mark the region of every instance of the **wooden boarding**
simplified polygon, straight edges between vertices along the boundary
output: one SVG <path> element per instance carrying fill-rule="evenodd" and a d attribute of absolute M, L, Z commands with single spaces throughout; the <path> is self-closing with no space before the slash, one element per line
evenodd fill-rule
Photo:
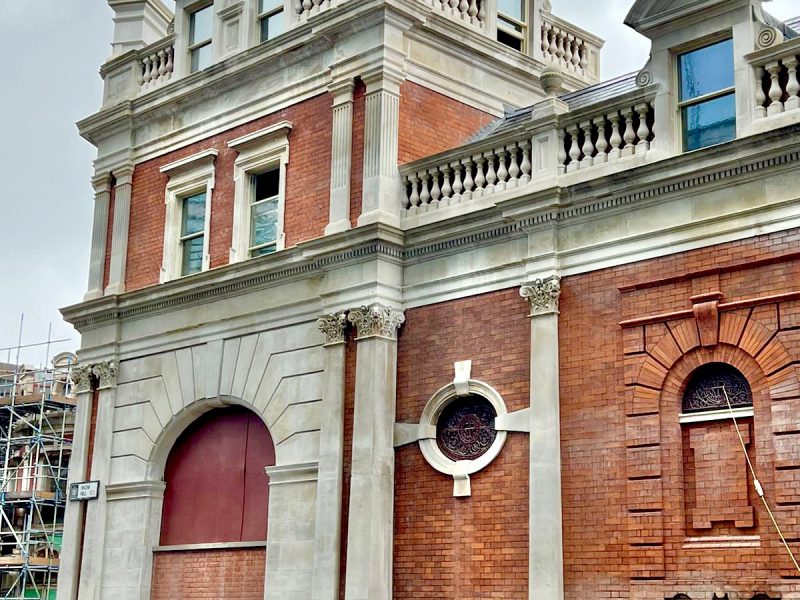
<path fill-rule="evenodd" d="M 15 406 L 32 405 L 39 404 L 43 397 L 39 394 L 32 395 L 16 396 L 13 403 Z M 49 400 L 48 398 L 45 403 L 54 404 L 52 403 L 73 406 L 77 406 L 77 399 L 54 395 L 50 395 Z M 0 406 L 8 406 L 12 405 L 12 398 L 0 398 Z"/>

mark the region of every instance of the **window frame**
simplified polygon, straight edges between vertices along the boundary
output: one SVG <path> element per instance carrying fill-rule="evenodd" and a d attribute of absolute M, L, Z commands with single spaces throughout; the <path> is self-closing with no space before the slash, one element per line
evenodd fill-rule
<path fill-rule="evenodd" d="M 525 0 L 522 2 L 523 14 L 522 22 L 500 11 L 498 6 L 497 10 L 496 25 L 497 31 L 518 39 L 520 40 L 520 47 L 519 52 L 527 55 L 528 51 L 530 20 L 530 2 Z M 503 20 L 521 27 L 521 31 L 517 31 L 504 26 Z M 498 42 L 511 49 L 516 51 L 517 50 L 497 39 Z"/>
<path fill-rule="evenodd" d="M 255 0 L 256 4 L 256 9 L 257 39 L 259 40 L 259 44 L 262 44 L 272 40 L 280 36 L 281 34 L 286 32 L 285 15 L 285 3 L 281 2 L 276 6 L 269 10 L 265 11 L 260 11 L 261 0 Z M 283 14 L 284 20 L 284 28 L 282 32 L 273 37 L 269 37 L 264 40 L 262 36 L 263 28 L 263 21 L 277 14 Z"/>
<path fill-rule="evenodd" d="M 256 246 L 251 246 L 251 217 L 255 194 L 255 176 L 276 168 L 279 170 L 279 188 L 277 207 L 275 253 L 285 248 L 284 220 L 285 210 L 286 171 L 289 159 L 289 145 L 288 136 L 293 124 L 287 121 L 282 121 L 274 125 L 230 141 L 228 146 L 240 153 L 234 164 L 234 202 L 232 244 L 230 251 L 230 263 L 239 262 L 259 257 L 250 255 L 254 249 L 265 247 L 267 243 Z"/>
<path fill-rule="evenodd" d="M 710 47 L 729 40 L 733 43 L 733 36 L 731 31 L 719 32 L 713 36 L 694 41 L 690 44 L 673 50 L 674 75 L 677 118 L 679 130 L 681 149 L 684 153 L 700 150 L 714 146 L 719 144 L 714 144 L 689 150 L 686 146 L 686 130 L 684 116 L 684 109 L 702 104 L 727 96 L 734 96 L 734 128 L 738 122 L 735 104 L 736 95 L 735 74 L 736 70 L 734 53 L 733 75 L 734 80 L 733 85 L 686 100 L 681 100 L 681 89 L 682 77 L 680 63 L 681 56 Z M 737 137 L 734 130 L 734 139 Z"/>
<path fill-rule="evenodd" d="M 188 14 L 187 25 L 188 29 L 187 34 L 187 51 L 189 58 L 189 73 L 199 72 L 207 68 L 213 64 L 213 45 L 214 33 L 214 3 L 213 2 L 206 2 L 193 6 L 187 10 Z M 211 32 L 210 37 L 200 41 L 193 41 L 193 20 L 196 14 L 204 9 L 211 9 Z M 193 60 L 195 52 L 207 46 L 211 46 L 212 58 L 211 62 L 205 67 L 193 68 Z"/>
<path fill-rule="evenodd" d="M 202 236 L 205 250 L 205 243 L 206 231 L 205 222 L 203 229 L 193 233 L 185 234 L 184 230 L 186 222 L 186 201 L 191 198 L 197 197 L 203 195 L 203 204 L 204 214 L 206 211 L 207 199 L 207 194 L 205 189 L 194 193 L 182 195 L 178 200 L 181 204 L 180 211 L 180 223 L 179 238 L 181 266 L 181 277 L 191 275 L 202 271 L 202 263 L 199 271 L 185 272 L 184 268 L 186 262 L 187 242 Z"/>
<path fill-rule="evenodd" d="M 183 236 L 182 232 L 183 214 L 183 202 L 185 198 L 202 193 L 206 193 L 203 235 L 203 259 L 200 273 L 207 271 L 210 267 L 210 223 L 215 181 L 215 161 L 219 151 L 215 149 L 208 149 L 196 154 L 163 166 L 160 171 L 169 177 L 165 193 L 166 214 L 160 283 L 198 274 L 194 273 L 184 275 L 182 267 L 183 255 Z"/>

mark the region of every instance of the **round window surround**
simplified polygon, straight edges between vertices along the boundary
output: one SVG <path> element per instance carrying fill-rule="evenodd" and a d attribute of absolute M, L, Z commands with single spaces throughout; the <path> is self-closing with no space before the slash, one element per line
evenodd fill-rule
<path fill-rule="evenodd" d="M 504 445 L 507 437 L 507 432 L 497 430 L 494 426 L 498 417 L 508 414 L 505 404 L 499 393 L 485 382 L 469 379 L 465 390 L 457 391 L 455 383 L 449 383 L 437 391 L 426 404 L 420 420 L 420 431 L 426 433 L 419 443 L 424 459 L 437 471 L 455 478 L 463 477 L 478 472 L 487 466 L 498 456 Z M 440 447 L 442 430 L 440 422 L 443 414 L 450 428 L 461 428 L 453 435 L 460 435 L 460 442 L 464 448 L 461 452 L 445 451 Z M 493 440 L 489 440 L 485 409 L 481 406 L 493 409 L 495 418 L 492 427 Z M 474 410 L 458 411 L 458 405 L 463 402 L 465 407 L 474 407 Z M 459 454 L 475 457 L 462 460 L 453 460 Z"/>

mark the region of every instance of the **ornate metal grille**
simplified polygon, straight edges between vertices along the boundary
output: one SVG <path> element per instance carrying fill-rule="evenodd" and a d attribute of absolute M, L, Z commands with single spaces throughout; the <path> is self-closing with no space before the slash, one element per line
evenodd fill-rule
<path fill-rule="evenodd" d="M 712 363 L 698 368 L 693 374 L 684 394 L 683 403 L 683 413 L 726 409 L 728 407 L 723 388 L 724 387 L 732 407 L 739 407 L 752 406 L 752 395 L 750 387 L 746 379 L 739 371 L 728 365 L 721 363 Z"/>
<path fill-rule="evenodd" d="M 455 461 L 476 459 L 489 450 L 497 435 L 494 425 L 496 413 L 490 402 L 480 396 L 470 396 L 454 401 L 443 411 L 437 423 L 437 443 L 441 451 L 449 458 Z"/>

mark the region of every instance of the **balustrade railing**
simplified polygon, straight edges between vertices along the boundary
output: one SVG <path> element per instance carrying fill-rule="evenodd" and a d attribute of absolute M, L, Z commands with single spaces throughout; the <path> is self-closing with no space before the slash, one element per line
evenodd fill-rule
<path fill-rule="evenodd" d="M 593 62 L 599 54 L 600 46 L 596 40 L 589 39 L 589 35 L 585 35 L 572 26 L 543 10 L 540 35 L 540 46 L 545 60 L 560 68 L 573 73 L 582 78 L 596 79 L 599 70 Z"/>
<path fill-rule="evenodd" d="M 485 0 L 420 0 L 434 9 L 460 22 L 481 29 L 485 26 Z M 297 21 L 302 22 L 313 16 L 340 4 L 343 0 L 296 0 Z"/>
<path fill-rule="evenodd" d="M 630 156 L 644 156 L 650 149 L 655 136 L 654 129 L 655 114 L 653 108 L 655 89 L 651 87 L 641 89 L 608 102 L 602 107 L 588 107 L 574 113 L 553 116 L 551 122 L 532 128 L 523 126 L 491 138 L 474 142 L 460 149 L 456 149 L 400 167 L 403 193 L 401 197 L 402 213 L 406 218 L 530 185 L 538 180 L 583 170 Z M 557 144 L 540 140 L 552 139 L 554 134 Z"/>
<path fill-rule="evenodd" d="M 563 143 L 559 148 L 558 164 L 560 173 L 569 172 L 605 163 L 618 158 L 647 152 L 654 137 L 654 112 L 650 102 L 638 102 L 614 107 L 569 123 L 563 130 Z"/>
<path fill-rule="evenodd" d="M 403 207 L 407 215 L 411 215 L 438 209 L 521 186 L 531 182 L 531 142 L 527 140 L 499 145 L 484 151 L 480 151 L 465 157 L 419 169 L 404 175 L 405 191 Z"/>
<path fill-rule="evenodd" d="M 174 34 L 139 51 L 139 75 L 138 82 L 141 92 L 157 87 L 171 79 L 174 68 Z"/>
<path fill-rule="evenodd" d="M 798 69 L 800 62 L 800 50 L 795 43 L 788 50 L 777 54 L 769 59 L 755 64 L 756 80 L 755 90 L 756 118 L 763 118 L 800 108 L 800 73 Z"/>

